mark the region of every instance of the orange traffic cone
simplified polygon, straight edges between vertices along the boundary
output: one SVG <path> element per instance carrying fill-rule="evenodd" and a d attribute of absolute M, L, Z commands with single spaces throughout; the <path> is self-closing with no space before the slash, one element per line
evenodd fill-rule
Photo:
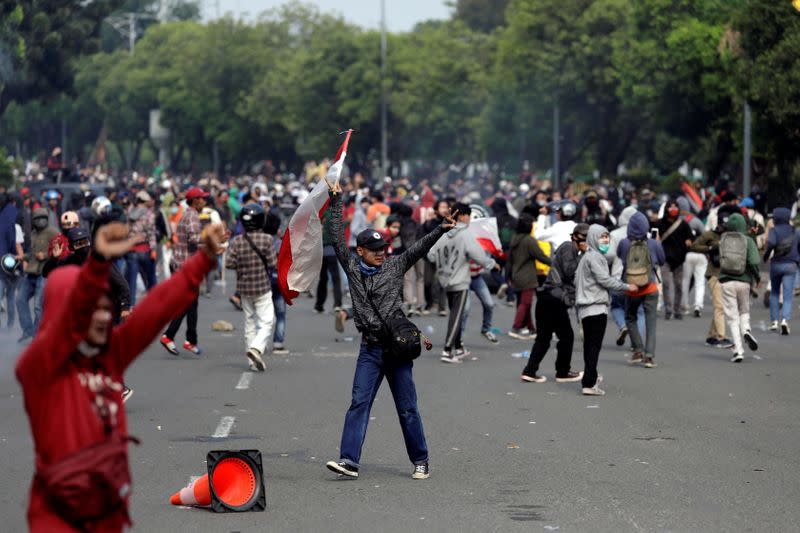
<path fill-rule="evenodd" d="M 209 484 L 209 478 L 208 474 L 204 474 L 176 493 L 171 497 L 170 502 L 173 505 L 198 506 L 210 506 L 212 501 Z"/>

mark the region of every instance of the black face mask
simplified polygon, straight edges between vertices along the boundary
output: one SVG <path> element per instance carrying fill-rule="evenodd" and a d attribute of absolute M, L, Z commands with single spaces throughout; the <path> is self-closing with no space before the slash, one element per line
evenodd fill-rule
<path fill-rule="evenodd" d="M 48 225 L 48 218 L 39 217 L 38 218 L 34 218 L 32 222 L 33 227 L 38 230 L 44 230 Z"/>
<path fill-rule="evenodd" d="M 76 250 L 73 252 L 75 256 L 81 260 L 81 262 L 85 261 L 88 257 L 90 249 L 89 245 Z"/>

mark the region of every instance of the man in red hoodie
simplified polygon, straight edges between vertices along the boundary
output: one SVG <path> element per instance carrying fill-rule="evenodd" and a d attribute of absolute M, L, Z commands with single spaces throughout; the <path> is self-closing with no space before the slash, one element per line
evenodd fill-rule
<path fill-rule="evenodd" d="M 122 406 L 123 374 L 132 361 L 149 345 L 167 323 L 185 310 L 197 296 L 199 284 L 214 266 L 226 233 L 221 225 L 210 226 L 203 235 L 201 251 L 192 257 L 169 279 L 152 290 L 121 325 L 113 327 L 108 279 L 112 261 L 128 252 L 140 238 L 136 236 L 129 237 L 127 227 L 120 223 L 112 223 L 98 229 L 92 254 L 81 267 L 68 266 L 53 270 L 46 286 L 41 327 L 30 345 L 17 362 L 16 375 L 22 387 L 34 443 L 36 472 L 40 474 L 53 465 L 90 447 L 127 436 L 126 416 Z M 54 501 L 43 480 L 36 475 L 31 489 L 28 516 L 30 532 L 121 531 L 130 521 L 127 507 L 128 495 L 123 495 L 125 504 L 90 522 L 71 523 L 57 507 L 61 501 Z M 123 464 L 127 470 L 127 453 Z"/>

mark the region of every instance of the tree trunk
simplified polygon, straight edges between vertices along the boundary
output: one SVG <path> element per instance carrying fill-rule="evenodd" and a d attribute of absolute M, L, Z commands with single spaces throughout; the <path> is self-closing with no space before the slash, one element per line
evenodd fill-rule
<path fill-rule="evenodd" d="M 135 170 L 138 166 L 142 147 L 145 140 L 140 138 L 134 142 L 134 147 L 131 162 L 131 169 Z"/>
<path fill-rule="evenodd" d="M 114 145 L 122 163 L 122 167 L 126 169 L 129 168 L 128 161 L 126 156 L 125 151 L 122 145 L 119 141 L 114 141 L 113 144 Z"/>

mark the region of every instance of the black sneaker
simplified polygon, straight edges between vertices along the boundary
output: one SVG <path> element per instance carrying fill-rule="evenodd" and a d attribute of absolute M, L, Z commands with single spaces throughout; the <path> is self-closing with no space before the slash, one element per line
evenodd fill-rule
<path fill-rule="evenodd" d="M 618 337 L 617 337 L 616 341 L 616 345 L 619 346 L 623 346 L 625 342 L 626 338 L 628 334 L 628 331 L 627 327 L 623 326 L 619 331 Z"/>
<path fill-rule="evenodd" d="M 730 360 L 731 362 L 736 363 L 741 363 L 743 360 L 743 354 L 739 353 L 735 353 L 731 359 Z"/>
<path fill-rule="evenodd" d="M 563 376 L 556 376 L 555 381 L 558 383 L 571 383 L 580 381 L 583 377 L 584 372 L 574 372 L 570 371 L 567 375 Z"/>
<path fill-rule="evenodd" d="M 700 318 L 701 316 L 701 310 L 699 309 L 695 309 L 694 311 L 694 315 L 696 318 Z"/>
<path fill-rule="evenodd" d="M 717 347 L 723 349 L 729 349 L 733 347 L 734 347 L 734 343 L 729 339 L 728 338 L 724 338 L 719 340 L 718 341 Z"/>
<path fill-rule="evenodd" d="M 673 315 L 671 315 L 673 314 L 668 312 L 666 313 L 665 314 L 665 320 L 671 320 Z"/>
<path fill-rule="evenodd" d="M 744 339 L 748 346 L 751 351 L 758 351 L 758 342 L 752 334 L 750 330 L 749 330 L 744 333 Z"/>
<path fill-rule="evenodd" d="M 708 337 L 705 342 L 705 345 L 711 347 L 718 347 L 720 340 L 714 337 Z"/>
<path fill-rule="evenodd" d="M 676 321 L 677 320 L 682 320 L 683 318 L 682 314 L 680 313 L 675 313 L 674 317 Z"/>
<path fill-rule="evenodd" d="M 350 465 L 342 461 L 338 462 L 332 461 L 326 462 L 326 467 L 330 470 L 340 475 L 349 477 L 354 478 L 358 478 L 358 468 Z"/>
<path fill-rule="evenodd" d="M 428 462 L 424 462 L 426 463 L 420 465 L 416 465 L 413 473 L 412 474 L 412 479 L 428 479 L 430 474 L 429 473 L 429 467 Z"/>

